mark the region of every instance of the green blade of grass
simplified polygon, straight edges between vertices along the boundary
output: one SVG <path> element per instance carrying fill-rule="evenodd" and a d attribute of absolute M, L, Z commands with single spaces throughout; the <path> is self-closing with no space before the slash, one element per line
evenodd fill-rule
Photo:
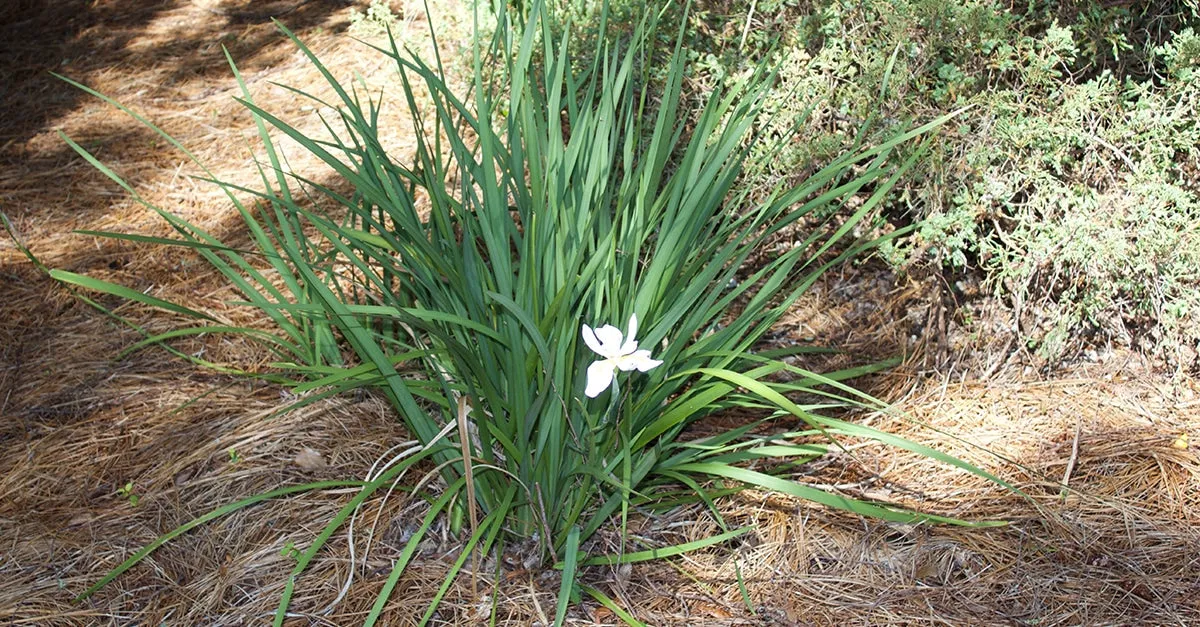
<path fill-rule="evenodd" d="M 438 515 L 462 489 L 466 483 L 466 478 L 462 477 L 448 487 L 431 505 L 421 524 L 413 534 L 396 560 L 388 577 L 379 593 L 369 613 L 364 621 L 364 627 L 373 627 L 380 617 L 389 599 L 391 594 L 425 534 L 436 519 Z M 276 616 L 282 625 L 283 610 Z"/>
<path fill-rule="evenodd" d="M 763 473 L 719 463 L 699 462 L 678 465 L 675 470 L 731 479 L 778 493 L 785 494 L 870 518 L 910 524 L 929 522 L 951 524 L 960 526 L 983 527 L 998 526 L 1006 523 L 995 521 L 972 522 L 949 517 L 920 513 L 837 495 L 798 483 Z"/>
<path fill-rule="evenodd" d="M 752 531 L 753 527 L 743 527 L 706 538 L 676 545 L 622 554 L 592 557 L 580 562 L 580 566 L 610 565 L 634 563 L 671 557 L 722 543 Z M 563 564 L 556 564 L 555 568 L 561 568 Z"/>
<path fill-rule="evenodd" d="M 50 276 L 59 281 L 79 286 L 94 291 L 105 293 L 147 305 L 197 318 L 218 322 L 215 318 L 193 309 L 150 296 L 124 286 L 62 270 L 55 269 L 50 271 Z"/>
<path fill-rule="evenodd" d="M 577 576 L 580 529 L 574 526 L 569 530 L 564 550 L 563 571 L 553 624 L 557 627 L 563 624 Z"/>
<path fill-rule="evenodd" d="M 277 627 L 281 627 L 287 614 L 298 577 L 307 569 L 308 565 L 337 529 L 356 511 L 359 506 L 377 490 L 388 485 L 401 473 L 438 451 L 439 447 L 430 445 L 393 466 L 371 482 L 359 482 L 361 489 L 325 526 L 305 551 L 297 559 L 297 563 L 288 576 L 273 623 Z"/>
<path fill-rule="evenodd" d="M 284 487 L 228 504 L 190 521 L 161 536 L 135 553 L 74 599 L 77 602 L 85 600 L 166 543 L 194 528 L 233 512 L 263 501 L 285 496 L 316 490 L 365 486 L 363 481 L 334 481 L 315 482 L 301 485 Z"/>
<path fill-rule="evenodd" d="M 591 586 L 581 586 L 582 590 L 610 611 L 630 627 L 647 627 L 646 623 L 644 623 L 638 620 L 609 597 L 597 589 Z"/>

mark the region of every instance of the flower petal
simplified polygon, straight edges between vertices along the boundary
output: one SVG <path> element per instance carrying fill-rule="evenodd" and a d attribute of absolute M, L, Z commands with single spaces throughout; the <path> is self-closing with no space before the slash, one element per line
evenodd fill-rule
<path fill-rule="evenodd" d="M 651 359 L 648 350 L 640 350 L 627 355 L 622 355 L 614 359 L 615 366 L 620 370 L 626 372 L 634 370 L 638 370 L 642 372 L 646 372 L 663 363 L 658 360 Z"/>
<path fill-rule="evenodd" d="M 660 360 L 651 359 L 649 350 L 639 350 L 630 355 L 628 359 L 638 371 L 644 373 L 664 363 Z"/>
<path fill-rule="evenodd" d="M 620 353 L 623 354 L 630 354 L 637 350 L 637 343 L 635 339 L 638 328 L 638 323 L 636 313 L 631 315 L 628 325 L 628 330 L 626 342 L 621 346 Z"/>
<path fill-rule="evenodd" d="M 623 336 L 620 330 L 611 325 L 605 325 L 601 327 L 594 329 L 594 333 L 600 344 L 599 350 L 593 348 L 594 351 L 605 357 L 614 357 L 620 354 L 620 350 L 623 340 Z"/>
<path fill-rule="evenodd" d="M 587 370 L 587 382 L 585 391 L 585 395 L 590 398 L 595 398 L 604 391 L 611 385 L 614 375 L 615 368 L 613 362 L 609 360 L 599 360 L 592 363 Z"/>
<path fill-rule="evenodd" d="M 587 325 L 582 325 L 581 333 L 585 343 L 591 350 L 599 354 L 603 355 L 603 348 L 593 329 Z"/>

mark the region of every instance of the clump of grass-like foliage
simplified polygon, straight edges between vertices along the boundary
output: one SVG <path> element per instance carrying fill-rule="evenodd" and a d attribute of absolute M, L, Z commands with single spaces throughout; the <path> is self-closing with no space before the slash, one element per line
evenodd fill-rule
<path fill-rule="evenodd" d="M 869 438 L 920 453 L 992 478 L 977 468 L 916 443 L 823 415 L 829 408 L 876 403 L 842 382 L 870 368 L 820 375 L 788 364 L 788 351 L 754 352 L 758 341 L 824 270 L 877 243 L 850 240 L 856 224 L 885 198 L 894 181 L 912 162 L 896 163 L 892 149 L 918 137 L 943 120 L 848 154 L 797 185 L 748 194 L 736 187 L 750 145 L 794 140 L 756 136 L 755 129 L 772 74 L 766 67 L 738 86 L 716 91 L 699 113 L 679 110 L 684 56 L 671 56 L 661 90 L 651 93 L 643 77 L 656 24 L 651 17 L 617 45 L 602 44 L 581 73 L 535 3 L 525 23 L 514 25 L 500 8 L 493 38 L 476 37 L 472 93 L 454 93 L 442 68 L 392 45 L 377 50 L 395 61 L 417 143 L 412 163 L 399 163 L 381 147 L 377 102 L 339 84 L 307 47 L 295 40 L 340 98 L 323 137 L 309 136 L 254 104 L 243 82 L 244 104 L 254 115 L 267 156 L 259 191 L 217 181 L 241 213 L 256 249 L 237 250 L 157 206 L 181 238 L 163 239 L 108 233 L 109 237 L 155 241 L 194 249 L 239 289 L 246 302 L 277 326 L 278 334 L 218 325 L 201 312 L 80 275 L 54 270 L 58 279 L 195 317 L 198 325 L 147 338 L 137 348 L 195 334 L 233 333 L 259 342 L 276 357 L 274 380 L 293 385 L 305 403 L 360 387 L 380 390 L 422 447 L 387 463 L 299 557 L 275 618 L 281 624 L 299 577 L 326 541 L 368 497 L 422 462 L 442 478 L 420 527 L 403 550 L 365 623 L 374 624 L 428 528 L 441 515 L 466 534 L 446 586 L 474 554 L 502 551 L 505 544 L 534 538 L 544 564 L 564 569 L 556 623 L 578 591 L 612 602 L 575 578 L 581 565 L 625 563 L 665 556 L 726 540 L 748 530 L 734 529 L 704 541 L 660 550 L 586 556 L 581 548 L 602 526 L 626 522 L 631 508 L 705 502 L 728 490 L 706 487 L 712 479 L 773 490 L 866 516 L 902 522 L 961 522 L 834 494 L 739 464 L 752 459 L 801 463 L 822 456 L 838 436 Z M 318 157 L 354 190 L 349 196 L 284 171 L 275 141 L 282 133 Z M 229 505 L 168 534 L 136 554 L 84 594 L 91 594 L 165 542 L 198 524 L 258 501 L 328 485 L 291 486 Z M 692 422 L 730 408 L 750 408 L 765 415 L 761 421 L 697 440 L 682 437 Z M 786 230 L 799 230 L 794 246 L 746 271 L 744 263 Z M 786 414 L 802 419 L 805 429 L 768 436 L 753 434 L 761 422 Z M 70 145 L 133 194 L 137 192 L 73 141 Z M 640 324 L 623 338 L 616 328 L 635 318 Z M 426 90 L 433 101 L 422 114 L 417 91 Z M 446 590 L 444 585 L 425 614 L 428 620 Z"/>

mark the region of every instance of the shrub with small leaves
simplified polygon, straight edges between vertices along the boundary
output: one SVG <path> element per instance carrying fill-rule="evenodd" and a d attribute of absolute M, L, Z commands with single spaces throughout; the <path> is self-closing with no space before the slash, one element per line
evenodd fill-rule
<path fill-rule="evenodd" d="M 873 219 L 882 232 L 916 221 L 913 237 L 884 243 L 879 253 L 897 267 L 941 266 L 953 273 L 978 273 L 989 293 L 1008 305 L 1011 332 L 1049 364 L 1073 356 L 1087 343 L 1114 342 L 1136 346 L 1181 367 L 1198 366 L 1200 279 L 1191 269 L 1200 255 L 1195 208 L 1200 201 L 1200 134 L 1197 119 L 1200 14 L 1193 0 L 1151 2 L 1137 7 L 1089 2 L 1011 4 L 985 0 L 950 3 L 921 0 L 846 2 L 824 0 L 810 4 L 787 3 L 776 16 L 757 16 L 747 7 L 724 21 L 754 23 L 758 38 L 780 37 L 781 47 L 773 53 L 781 78 L 764 102 L 766 134 L 782 136 L 801 123 L 798 139 L 779 150 L 751 147 L 745 174 L 759 185 L 802 177 L 859 141 L 858 128 L 869 119 L 880 134 L 966 105 L 972 108 L 939 132 L 930 153 L 898 182 L 898 192 Z M 734 75 L 757 57 L 712 56 L 730 63 L 719 74 Z M 737 35 L 708 46 L 718 51 L 737 45 Z"/>

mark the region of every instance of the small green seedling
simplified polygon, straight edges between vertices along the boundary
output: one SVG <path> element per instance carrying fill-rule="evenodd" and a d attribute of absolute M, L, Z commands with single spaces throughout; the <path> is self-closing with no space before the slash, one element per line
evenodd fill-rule
<path fill-rule="evenodd" d="M 280 553 L 281 556 L 290 558 L 298 561 L 301 555 L 301 551 L 295 547 L 294 542 L 290 541 L 285 544 Z"/>
<path fill-rule="evenodd" d="M 127 482 L 115 492 L 119 497 L 127 499 L 129 502 L 130 506 L 135 507 L 138 505 L 140 499 L 139 495 L 134 492 L 134 484 L 131 480 Z"/>

